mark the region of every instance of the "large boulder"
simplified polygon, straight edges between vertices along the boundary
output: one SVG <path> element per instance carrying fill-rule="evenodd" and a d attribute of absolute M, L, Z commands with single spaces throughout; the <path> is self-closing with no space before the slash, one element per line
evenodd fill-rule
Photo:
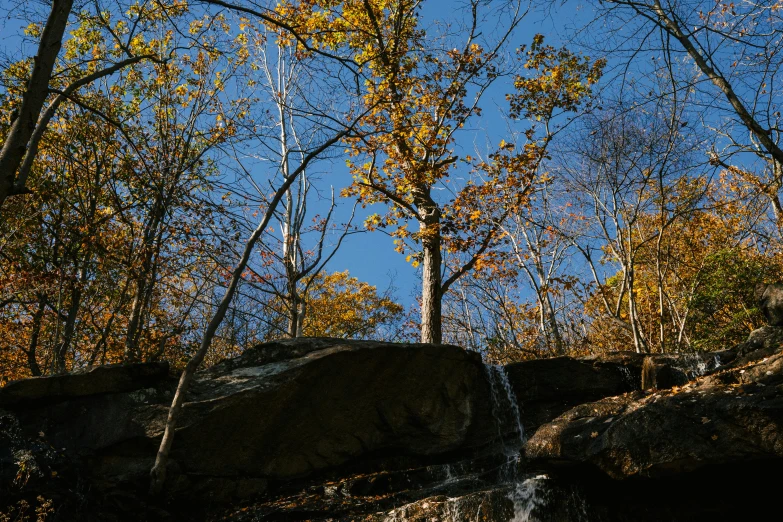
<path fill-rule="evenodd" d="M 282 482 L 346 466 L 368 465 L 394 457 L 426 458 L 452 452 L 469 451 L 487 444 L 498 433 L 492 422 L 489 389 L 480 357 L 457 347 L 319 339 L 300 339 L 269 343 L 198 373 L 185 402 L 172 450 L 169 489 L 171 495 L 220 500 L 249 496 L 264 491 L 270 481 Z M 161 376 L 163 370 L 139 364 L 86 373 L 22 381 L 0 390 L 0 402 L 14 412 L 24 433 L 43 437 L 54 447 L 67 449 L 69 453 L 85 462 L 89 478 L 100 488 L 144 486 L 162 433 L 176 379 Z M 106 377 L 113 372 L 118 381 Z"/>
<path fill-rule="evenodd" d="M 741 364 L 741 363 L 750 362 L 773 354 L 783 348 L 783 327 L 768 326 L 764 326 L 751 332 L 747 340 L 736 347 L 736 351 L 739 359 L 735 362 Z"/>
<path fill-rule="evenodd" d="M 490 437 L 493 428 L 480 420 L 489 400 L 489 393 L 479 356 L 456 347 L 333 340 L 326 346 L 297 358 L 256 366 L 254 351 L 203 372 L 193 389 L 175 445 L 174 458 L 190 474 L 259 476 L 277 480 L 287 480 L 343 465 L 364 457 L 398 454 L 422 456 L 436 455 L 482 444 Z"/>
<path fill-rule="evenodd" d="M 769 326 L 783 326 L 783 284 L 761 284 L 756 286 L 755 291 L 755 295 L 759 307 L 768 322 Z"/>
<path fill-rule="evenodd" d="M 739 359 L 725 368 L 681 387 L 650 394 L 636 392 L 580 405 L 540 428 L 526 445 L 526 454 L 531 459 L 550 464 L 589 464 L 618 479 L 639 476 L 653 477 L 691 471 L 707 466 L 723 466 L 758 459 L 783 459 L 783 354 L 779 350 L 772 355 L 748 362 Z"/>

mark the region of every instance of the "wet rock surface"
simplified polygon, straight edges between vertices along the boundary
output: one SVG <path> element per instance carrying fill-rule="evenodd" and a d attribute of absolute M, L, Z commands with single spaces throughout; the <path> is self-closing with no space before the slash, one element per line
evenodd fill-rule
<path fill-rule="evenodd" d="M 635 477 L 657 477 L 693 471 L 706 466 L 719 466 L 755 460 L 783 458 L 783 356 L 780 345 L 769 344 L 765 349 L 762 344 L 756 353 L 751 352 L 710 374 L 683 385 L 652 393 L 635 392 L 580 405 L 541 427 L 526 444 L 525 453 L 531 459 L 550 464 L 590 464 L 616 479 Z"/>

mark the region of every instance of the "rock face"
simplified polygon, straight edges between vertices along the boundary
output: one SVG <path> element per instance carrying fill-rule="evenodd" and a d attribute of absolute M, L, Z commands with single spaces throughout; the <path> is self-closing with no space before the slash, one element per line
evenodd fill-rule
<path fill-rule="evenodd" d="M 743 343 L 736 347 L 737 356 L 740 361 L 750 361 L 774 354 L 783 346 L 783 328 L 770 326 L 765 326 L 751 332 L 746 342 Z"/>
<path fill-rule="evenodd" d="M 95 367 L 80 373 L 31 378 L 10 383 L 1 390 L 0 397 L 0 407 L 8 407 L 35 406 L 93 395 L 126 392 L 157 385 L 168 376 L 169 366 L 167 362 L 153 363 L 125 364 Z"/>
<path fill-rule="evenodd" d="M 759 284 L 755 290 L 755 294 L 759 307 L 767 320 L 770 326 L 783 326 L 783 284 Z"/>
<path fill-rule="evenodd" d="M 321 339 L 299 339 L 267 343 L 197 374 L 186 401 L 172 451 L 167 490 L 173 497 L 225 501 L 265 492 L 269 486 L 344 468 L 373 469 L 383 466 L 413 464 L 444 455 L 479 453 L 517 429 L 514 421 L 500 425 L 493 408 L 493 396 L 510 390 L 491 390 L 486 370 L 478 355 L 456 347 Z M 101 491 L 132 486 L 143 490 L 159 442 L 176 381 L 165 364 L 137 364 L 96 368 L 86 373 L 31 379 L 10 384 L 0 392 L 0 403 L 15 415 L 22 434 L 57 448 L 66 448 L 69 456 L 85 464 L 86 473 Z M 577 404 L 637 388 L 641 358 L 626 353 L 603 360 L 561 358 L 520 363 L 506 368 L 511 387 L 523 405 L 523 425 L 535 426 Z"/>
<path fill-rule="evenodd" d="M 689 484 L 692 472 L 719 482 L 749 462 L 783 463 L 783 328 L 769 326 L 754 332 L 745 344 L 719 355 L 721 366 L 714 368 L 714 356 L 646 356 L 626 352 L 579 359 L 563 357 L 512 364 L 503 369 L 484 367 L 478 355 L 456 347 L 326 339 L 299 339 L 267 343 L 198 373 L 186 400 L 172 450 L 164 500 L 147 499 L 148 478 L 177 379 L 164 364 L 105 366 L 86 373 L 25 380 L 0 389 L 0 512 L 19 500 L 33 500 L 40 491 L 62 508 L 57 520 L 122 521 L 132 512 L 134 520 L 168 522 L 183 520 L 238 521 L 281 520 L 488 520 L 675 520 L 692 502 L 686 495 L 666 513 L 646 494 L 658 488 L 669 498 L 684 487 L 662 488 L 663 484 Z M 619 510 L 614 497 L 603 494 L 618 487 L 614 480 L 641 477 L 648 482 L 623 481 L 624 496 L 631 499 Z M 525 460 L 519 460 L 519 423 L 507 415 L 517 409 L 528 435 Z M 567 470 L 588 470 L 595 475 L 575 481 Z M 698 515 L 712 508 L 703 502 L 691 510 Z"/>
<path fill-rule="evenodd" d="M 226 500 L 264 492 L 269 481 L 285 481 L 331 469 L 393 457 L 427 457 L 482 446 L 497 435 L 487 407 L 490 393 L 479 356 L 452 346 L 410 345 L 321 339 L 273 342 L 199 373 L 188 396 L 174 444 L 168 489 L 173 496 L 202 491 L 205 499 Z M 133 484 L 143 487 L 157 447 L 176 380 L 165 376 L 165 366 L 134 365 L 99 369 L 87 374 L 28 380 L 9 385 L 0 394 L 0 401 L 17 416 L 21 431 L 31 438 L 43 434 L 48 445 L 67 449 L 72 456 L 85 462 L 89 477 L 103 489 Z"/>
<path fill-rule="evenodd" d="M 490 437 L 491 425 L 480 414 L 489 394 L 478 355 L 450 346 L 411 345 L 333 341 L 332 345 L 296 358 L 256 366 L 256 352 L 218 365 L 201 375 L 186 406 L 186 419 L 177 434 L 174 458 L 188 474 L 220 476 L 234 475 L 261 477 L 274 480 L 286 480 L 345 465 L 361 457 L 392 455 L 430 456 L 479 445 Z"/>
<path fill-rule="evenodd" d="M 783 459 L 783 355 L 779 346 L 771 356 L 747 356 L 710 375 L 680 387 L 647 395 L 637 392 L 580 405 L 540 428 L 527 443 L 526 453 L 529 458 L 551 463 L 589 464 L 618 479 L 640 476 L 653 477 L 692 471 L 705 466 L 717 466 L 757 459 Z"/>
<path fill-rule="evenodd" d="M 621 352 L 598 357 L 576 359 L 568 357 L 534 360 L 507 365 L 506 370 L 521 408 L 522 424 L 530 434 L 539 426 L 578 404 L 639 389 L 643 356 L 632 352 Z"/>

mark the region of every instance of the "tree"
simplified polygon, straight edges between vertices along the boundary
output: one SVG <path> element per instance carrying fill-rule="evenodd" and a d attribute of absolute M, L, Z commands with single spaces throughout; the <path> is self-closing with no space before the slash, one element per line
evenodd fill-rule
<path fill-rule="evenodd" d="M 522 199 L 512 206 L 487 194 L 482 199 L 489 207 L 496 206 L 509 211 L 489 216 L 496 227 L 496 246 L 481 265 L 484 274 L 474 272 L 473 280 L 460 286 L 461 298 L 453 299 L 465 313 L 457 331 L 467 329 L 468 345 L 480 348 L 484 344 L 492 346 L 496 358 L 504 359 L 515 352 L 527 356 L 538 356 L 548 351 L 562 352 L 565 348 L 563 329 L 559 326 L 554 298 L 575 287 L 575 279 L 559 271 L 570 246 L 561 233 L 550 193 L 554 184 L 548 154 L 552 142 L 575 121 L 582 112 L 589 113 L 593 86 L 600 79 L 604 62 L 577 55 L 565 48 L 557 49 L 544 43 L 542 35 L 536 35 L 529 49 L 524 46 L 518 51 L 526 73 L 517 75 L 514 82 L 515 92 L 506 96 L 510 103 L 509 116 L 515 124 L 514 140 L 524 142 L 522 160 L 519 154 L 504 157 L 497 154 L 490 156 L 497 163 L 499 157 L 511 171 L 525 175 L 527 180 Z M 519 275 L 524 276 L 536 297 L 536 304 L 527 303 L 519 294 Z M 501 147 L 513 151 L 515 147 L 504 142 Z M 490 194 L 494 184 L 488 183 Z"/>
<path fill-rule="evenodd" d="M 497 235 L 498 225 L 482 211 L 482 207 L 504 209 L 521 201 L 528 184 L 528 173 L 514 171 L 530 160 L 536 161 L 536 151 L 527 149 L 514 156 L 506 144 L 488 161 L 475 165 L 473 178 L 462 188 L 446 184 L 459 159 L 454 150 L 457 132 L 480 113 L 479 103 L 484 92 L 497 78 L 502 49 L 523 15 L 518 4 L 510 5 L 496 42 L 480 44 L 480 2 L 471 2 L 463 41 L 451 50 L 440 53 L 419 28 L 413 2 L 399 1 L 386 9 L 367 3 L 358 8 L 358 23 L 366 27 L 367 39 L 353 44 L 367 50 L 371 88 L 365 99 L 366 106 L 375 108 L 365 122 L 370 137 L 353 142 L 352 156 L 364 159 L 363 163 L 353 160 L 349 163 L 356 181 L 346 194 L 357 196 L 363 204 L 382 203 L 391 207 L 384 216 L 374 216 L 367 221 L 368 228 L 395 227 L 391 234 L 398 239 L 398 250 L 405 253 L 407 240 L 412 242 L 414 263 L 422 267 L 422 342 L 440 343 L 442 339 L 441 299 L 451 285 L 475 266 L 490 249 Z M 464 254 L 465 261 L 443 276 L 443 253 Z M 438 188 L 445 188 L 452 196 L 449 201 L 438 200 Z M 391 27 L 383 25 L 379 20 L 396 21 Z M 415 223 L 417 230 L 409 230 L 408 221 Z M 471 165 L 469 156 L 463 164 Z"/>
<path fill-rule="evenodd" d="M 128 199 L 128 205 L 132 210 L 121 213 L 120 217 L 134 232 L 136 254 L 130 267 L 132 299 L 125 342 L 125 360 L 132 361 L 141 359 L 139 343 L 144 318 L 148 315 L 150 301 L 163 274 L 166 245 L 177 239 L 178 231 L 195 227 L 195 221 L 190 221 L 188 214 L 203 213 L 197 207 L 205 202 L 196 200 L 191 195 L 209 191 L 210 152 L 225 143 L 236 133 L 236 126 L 247 111 L 247 102 L 241 97 L 226 101 L 223 90 L 231 82 L 242 59 L 222 58 L 229 55 L 216 52 L 214 37 L 203 35 L 189 53 L 184 52 L 164 63 L 130 69 L 125 82 L 115 84 L 113 89 L 134 94 L 129 113 L 123 114 L 124 135 L 134 153 L 128 160 L 134 177 Z M 161 50 L 178 47 L 173 31 L 167 30 L 159 40 L 156 46 Z M 203 26 L 221 25 L 221 18 L 216 18 Z M 177 257 L 187 257 L 187 253 L 178 247 Z M 155 124 L 150 130 L 144 123 L 144 119 Z M 204 27 L 198 27 L 196 33 L 205 31 Z"/>
<path fill-rule="evenodd" d="M 3 224 L 2 231 L 9 263 L 1 269 L 6 282 L 1 289 L 6 297 L 2 326 L 9 326 L 15 317 L 24 324 L 31 317 L 29 336 L 29 368 L 32 373 L 62 372 L 71 366 L 69 357 L 79 344 L 81 349 L 88 343 L 93 333 L 84 315 L 98 313 L 104 299 L 111 299 L 107 288 L 119 288 L 117 259 L 105 253 L 118 251 L 127 238 L 121 228 L 107 218 L 107 208 L 110 204 L 108 188 L 119 171 L 116 160 L 119 144 L 109 144 L 115 132 L 79 108 L 69 107 L 62 112 L 68 119 L 52 126 L 41 161 L 33 175 L 39 190 L 34 197 L 10 201 L 8 208 L 14 212 Z M 46 347 L 44 363 L 38 365 L 36 349 Z M 106 143 L 105 147 L 96 146 L 96 141 Z M 35 311 L 27 310 L 31 303 Z"/>
<path fill-rule="evenodd" d="M 315 171 L 317 165 L 313 164 L 310 169 L 302 171 L 296 183 L 289 188 L 281 202 L 281 210 L 275 214 L 280 230 L 279 245 L 273 236 L 259 246 L 263 264 L 255 271 L 257 276 L 250 283 L 271 294 L 276 302 L 283 302 L 287 322 L 284 333 L 290 337 L 301 337 L 309 306 L 306 298 L 310 293 L 310 285 L 314 283 L 348 236 L 358 232 L 352 225 L 354 215 L 352 211 L 346 223 L 338 227 L 334 222 L 333 214 L 337 206 L 332 187 L 330 202 L 321 214 L 312 215 L 313 207 L 323 206 L 325 197 L 320 194 Z M 312 59 L 296 58 L 297 49 L 272 42 L 266 32 L 258 32 L 251 38 L 260 44 L 250 53 L 261 73 L 261 87 L 274 106 L 274 116 L 269 117 L 269 124 L 274 126 L 278 135 L 265 138 L 269 144 L 268 160 L 279 164 L 282 176 L 287 177 L 302 161 L 308 148 L 329 121 L 326 111 L 315 109 L 313 102 L 319 96 L 314 92 L 310 68 Z M 270 145 L 277 141 L 277 151 Z"/>
<path fill-rule="evenodd" d="M 653 333 L 642 328 L 637 300 L 640 294 L 636 272 L 642 252 L 647 252 L 650 244 L 655 245 L 660 324 L 664 324 L 665 278 L 665 264 L 662 247 L 671 227 L 677 222 L 686 219 L 702 200 L 706 184 L 698 178 L 698 163 L 692 161 L 693 151 L 698 148 L 699 142 L 683 135 L 679 110 L 683 106 L 661 103 L 653 109 L 619 101 L 616 105 L 584 117 L 580 131 L 573 138 L 573 144 L 561 161 L 567 191 L 575 200 L 574 219 L 568 220 L 562 233 L 571 239 L 572 245 L 582 256 L 590 272 L 606 319 L 623 328 L 632 340 L 637 351 L 649 351 Z M 616 292 L 608 293 L 599 266 L 607 264 L 618 267 L 621 276 L 614 279 L 619 286 Z M 662 343 L 662 333 L 657 340 Z"/>
<path fill-rule="evenodd" d="M 755 306 L 753 290 L 757 283 L 773 281 L 777 277 L 781 260 L 780 255 L 769 255 L 758 251 L 732 220 L 723 221 L 711 212 L 699 209 L 691 213 L 687 219 L 674 222 L 662 242 L 667 269 L 664 275 L 664 315 L 659 314 L 659 266 L 656 260 L 656 242 L 650 242 L 641 248 L 636 260 L 636 299 L 640 329 L 646 332 L 663 331 L 663 343 L 650 334 L 650 351 L 674 351 L 672 352 L 718 350 L 743 341 L 749 332 L 763 324 L 763 319 Z M 621 349 L 626 342 L 627 334 L 616 322 L 607 320 L 601 309 L 599 293 L 595 292 L 586 303 L 585 312 L 594 320 L 589 335 L 590 341 L 598 351 Z M 622 272 L 606 279 L 601 292 L 613 299 L 620 298 L 626 307 L 629 294 L 620 297 Z M 640 219 L 640 226 L 654 229 L 657 215 L 649 214 Z"/>
<path fill-rule="evenodd" d="M 281 203 L 301 174 L 307 170 L 311 164 L 336 145 L 356 133 L 357 122 L 366 115 L 350 106 L 343 107 L 344 112 L 327 119 L 327 123 L 318 135 L 318 140 L 308 144 L 307 150 L 303 150 L 297 166 L 286 171 L 282 171 L 279 163 L 267 180 L 271 183 L 271 195 L 263 198 L 261 208 L 263 212 L 260 219 L 241 248 L 239 259 L 227 275 L 224 294 L 215 307 L 201 337 L 198 348 L 185 366 L 179 380 L 166 421 L 164 432 L 151 474 L 150 493 L 157 494 L 161 491 L 165 482 L 167 462 L 186 393 L 195 372 L 207 356 L 213 340 L 227 313 L 241 283 L 250 275 L 247 270 L 248 264 L 259 240 L 265 234 Z M 301 41 L 303 37 L 278 17 L 271 21 L 266 14 L 250 10 L 243 10 L 247 14 L 258 16 L 262 24 L 269 24 L 277 31 L 282 41 L 286 42 L 287 34 L 295 42 Z M 338 57 L 337 62 L 342 67 L 343 62 Z"/>
<path fill-rule="evenodd" d="M 462 346 L 482 354 L 485 360 L 498 364 L 506 364 L 525 359 L 537 358 L 546 354 L 546 346 L 542 345 L 538 329 L 538 311 L 535 305 L 527 300 L 515 273 L 504 273 L 500 270 L 488 270 L 474 273 L 456 282 L 452 290 L 444 299 L 444 338 L 448 343 Z"/>
<path fill-rule="evenodd" d="M 25 186 L 17 183 L 17 171 L 24 157 L 28 143 L 36 128 L 39 116 L 49 92 L 49 84 L 60 49 L 65 30 L 74 0 L 53 0 L 52 9 L 41 35 L 38 52 L 34 60 L 34 65 L 29 82 L 22 95 L 21 104 L 0 150 L 0 207 L 9 196 L 26 192 Z"/>
<path fill-rule="evenodd" d="M 389 292 L 380 295 L 375 287 L 350 276 L 348 271 L 327 274 L 319 273 L 307 279 L 305 286 L 307 294 L 303 296 L 303 300 L 308 303 L 308 313 L 303 319 L 301 335 L 311 337 L 332 337 L 356 339 L 391 339 L 397 337 L 386 329 L 393 325 L 399 324 L 403 315 L 403 307 L 392 299 Z"/>
<path fill-rule="evenodd" d="M 194 374 L 205 358 L 217 331 L 225 316 L 239 284 L 243 279 L 248 262 L 256 244 L 261 236 L 266 230 L 278 206 L 290 187 L 297 179 L 300 173 L 307 168 L 308 164 L 326 150 L 338 143 L 348 134 L 348 130 L 341 130 L 306 154 L 302 163 L 286 177 L 277 188 L 262 219 L 245 243 L 241 257 L 231 272 L 228 285 L 205 330 L 198 349 L 185 367 L 180 377 L 166 422 L 165 429 L 151 474 L 151 493 L 156 494 L 161 491 L 166 475 L 166 466 L 176 427 L 186 392 Z"/>
<path fill-rule="evenodd" d="M 653 0 L 648 2 L 633 0 L 610 0 L 602 18 L 623 26 L 637 36 L 631 40 L 636 50 L 663 50 L 661 56 L 670 74 L 678 69 L 680 62 L 693 63 L 705 81 L 694 78 L 684 82 L 675 80 L 672 73 L 672 88 L 680 92 L 694 91 L 700 114 L 709 111 L 704 121 L 715 132 L 715 144 L 709 154 L 713 164 L 736 168 L 744 174 L 740 177 L 768 201 L 780 236 L 783 225 L 783 208 L 780 201 L 780 192 L 783 187 L 783 150 L 780 146 L 781 93 L 775 78 L 781 63 L 781 42 L 777 35 L 781 16 L 778 1 L 746 3 L 725 2 Z M 760 167 L 747 168 L 755 159 L 761 159 Z"/>
<path fill-rule="evenodd" d="M 105 79 L 91 83 L 62 103 L 39 141 L 39 151 L 30 176 L 40 195 L 10 200 L 7 207 L 13 211 L 3 223 L 3 239 L 18 261 L 3 266 L 2 274 L 12 283 L 3 286 L 10 323 L 14 317 L 31 325 L 30 371 L 36 373 L 34 349 L 49 345 L 42 371 L 64 371 L 68 368 L 126 359 L 154 359 L 173 346 L 185 330 L 188 316 L 208 280 L 193 261 L 215 247 L 205 236 L 205 224 L 212 220 L 212 207 L 203 205 L 204 194 L 211 190 L 214 173 L 208 155 L 234 131 L 222 121 L 242 112 L 244 101 L 226 103 L 213 81 L 219 70 L 225 83 L 231 76 L 219 67 L 220 55 L 208 52 L 212 37 L 206 32 L 221 19 L 216 18 L 194 31 L 176 53 L 173 32 L 164 25 L 155 27 L 155 48 L 169 56 L 167 63 L 142 62 L 125 67 L 109 84 Z M 99 33 L 87 35 L 94 27 L 90 22 L 75 32 L 81 36 L 65 43 L 63 67 L 76 70 L 87 58 L 105 53 Z M 10 66 L 5 72 L 11 86 L 16 75 L 23 75 L 23 67 Z M 23 280 L 41 282 L 35 285 L 19 285 Z M 50 316 L 57 318 L 49 329 Z"/>
<path fill-rule="evenodd" d="M 33 59 L 33 66 L 28 79 L 26 73 L 24 86 L 14 93 L 14 117 L 0 150 L 0 209 L 8 197 L 31 192 L 27 182 L 41 140 L 52 118 L 61 104 L 85 86 L 114 74 L 126 67 L 147 60 L 163 63 L 167 57 L 158 54 L 154 46 L 145 42 L 144 33 L 160 20 L 181 14 L 185 9 L 184 3 L 175 1 L 171 4 L 157 1 L 154 6 L 143 4 L 117 10 L 105 9 L 95 1 L 95 12 L 81 11 L 75 15 L 79 22 L 72 38 L 64 42 L 65 29 L 72 14 L 73 0 L 53 0 L 50 14 L 41 31 L 34 23 L 29 31 L 35 36 L 39 36 L 38 52 Z M 72 63 L 59 70 L 55 69 L 63 45 L 67 52 L 84 54 L 86 48 L 94 48 L 92 56 L 77 64 Z M 115 43 L 113 49 L 107 42 Z"/>
<path fill-rule="evenodd" d="M 530 206 L 512 217 L 504 228 L 504 234 L 509 242 L 509 250 L 516 272 L 524 275 L 536 298 L 539 334 L 543 336 L 546 348 L 553 353 L 564 353 L 567 348 L 555 300 L 562 289 L 568 291 L 574 287 L 574 282 L 569 280 L 562 270 L 570 249 L 567 239 L 558 233 L 558 227 L 548 188 L 545 182 L 536 194 L 536 200 Z"/>

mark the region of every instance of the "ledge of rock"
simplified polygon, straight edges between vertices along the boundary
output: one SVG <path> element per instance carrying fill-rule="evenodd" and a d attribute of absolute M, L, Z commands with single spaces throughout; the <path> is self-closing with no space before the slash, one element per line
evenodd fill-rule
<path fill-rule="evenodd" d="M 94 367 L 82 372 L 44 377 L 35 377 L 12 382 L 0 390 L 0 407 L 24 407 L 94 395 L 127 392 L 157 385 L 167 377 L 169 372 L 169 362 L 153 362 L 149 363 L 107 365 Z"/>
<path fill-rule="evenodd" d="M 737 350 L 727 350 L 719 352 L 691 353 L 681 354 L 659 354 L 646 356 L 642 365 L 641 378 L 641 390 L 667 389 L 676 386 L 682 386 L 695 379 L 709 374 L 726 365 L 733 362 L 736 358 Z"/>
<path fill-rule="evenodd" d="M 551 422 L 542 426 L 526 444 L 526 455 L 531 459 L 552 464 L 588 464 L 599 468 L 613 478 L 640 476 L 652 477 L 695 470 L 705 466 L 732 464 L 758 459 L 783 458 L 783 356 L 780 345 L 770 341 L 750 343 L 763 353 L 749 353 L 713 373 L 683 386 L 650 394 L 636 392 L 576 406 Z M 781 332 L 766 327 L 763 332 L 753 332 L 751 339 L 776 339 Z"/>
<path fill-rule="evenodd" d="M 759 307 L 770 326 L 783 326 L 783 284 L 760 284 L 755 289 L 755 296 Z"/>
<path fill-rule="evenodd" d="M 582 358 L 561 357 L 520 362 L 505 366 L 508 376 L 521 407 L 522 424 L 529 432 L 579 404 L 640 389 L 641 367 L 645 356 L 631 352 L 618 352 L 599 356 Z"/>

